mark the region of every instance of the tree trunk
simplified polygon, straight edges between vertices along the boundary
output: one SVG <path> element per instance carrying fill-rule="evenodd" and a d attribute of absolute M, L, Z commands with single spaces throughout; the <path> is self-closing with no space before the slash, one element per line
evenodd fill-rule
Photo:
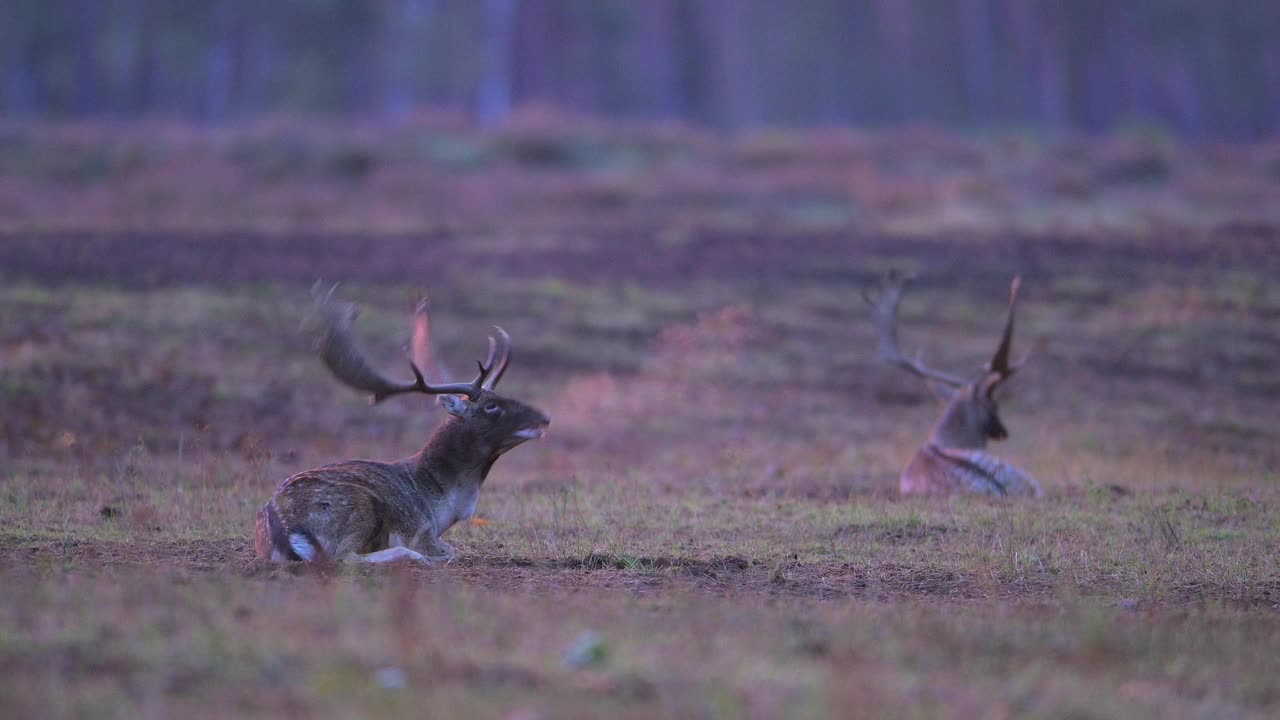
<path fill-rule="evenodd" d="M 510 112 L 512 95 L 511 78 L 511 50 L 514 25 L 513 21 L 518 0 L 485 0 L 484 12 L 483 68 L 476 96 L 476 113 L 478 121 L 485 126 L 491 126 L 503 121 Z"/>

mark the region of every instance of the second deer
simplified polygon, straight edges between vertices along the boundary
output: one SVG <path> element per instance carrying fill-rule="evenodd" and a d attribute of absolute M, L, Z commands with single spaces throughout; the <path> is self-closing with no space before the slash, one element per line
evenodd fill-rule
<path fill-rule="evenodd" d="M 985 451 L 988 440 L 1002 440 L 1008 437 L 1008 432 L 998 413 L 994 392 L 1021 367 L 1023 362 L 1011 363 L 1010 356 L 1019 278 L 1012 281 L 1006 322 L 999 344 L 993 356 L 980 371 L 966 378 L 933 369 L 903 353 L 897 341 L 897 310 L 904 288 L 913 277 L 890 271 L 883 280 L 878 295 L 865 297 L 872 308 L 872 318 L 879 342 L 879 354 L 884 361 L 925 380 L 945 395 L 946 403 L 941 416 L 936 420 L 924 445 L 918 449 L 899 477 L 900 492 L 909 495 L 943 495 L 962 492 L 991 495 L 1038 496 L 1042 493 L 1039 483 L 1028 473 Z"/>

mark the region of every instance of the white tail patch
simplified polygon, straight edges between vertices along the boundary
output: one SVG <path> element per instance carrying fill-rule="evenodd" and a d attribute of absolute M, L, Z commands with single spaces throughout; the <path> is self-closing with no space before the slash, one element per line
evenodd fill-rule
<path fill-rule="evenodd" d="M 296 554 L 305 561 L 310 562 L 314 560 L 317 554 L 317 549 L 305 535 L 301 533 L 294 533 L 289 536 L 289 542 L 291 547 Z"/>

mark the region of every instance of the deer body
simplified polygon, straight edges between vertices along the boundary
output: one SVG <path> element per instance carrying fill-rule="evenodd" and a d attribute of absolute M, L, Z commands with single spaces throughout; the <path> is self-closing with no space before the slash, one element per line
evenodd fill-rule
<path fill-rule="evenodd" d="M 917 451 L 900 476 L 900 493 L 907 495 L 945 495 L 960 492 L 998 496 L 1011 495 L 1038 496 L 1041 492 L 1037 480 L 1006 461 L 985 451 L 949 448 L 929 443 Z"/>
<path fill-rule="evenodd" d="M 398 385 L 373 370 L 349 331 L 355 307 L 335 304 L 326 296 L 318 299 L 319 345 L 324 361 L 342 382 L 374 394 L 375 402 L 395 394 L 413 392 L 438 395 L 449 415 L 419 453 L 395 463 L 353 460 L 301 472 L 285 480 L 257 515 L 255 546 L 259 558 L 270 560 L 330 560 L 380 562 L 399 560 L 448 561 L 455 550 L 439 538 L 457 522 L 472 517 L 485 478 L 500 455 L 527 441 L 540 438 L 550 421 L 542 412 L 524 403 L 497 395 L 493 389 L 509 361 L 509 338 L 499 329 L 502 349 L 495 360 L 495 344 L 491 337 L 490 356 L 474 382 L 432 386 L 423 381 L 421 372 L 414 363 L 415 383 Z M 425 347 L 426 338 L 418 336 L 430 324 L 416 321 L 414 348 Z"/>
<path fill-rule="evenodd" d="M 896 313 L 903 289 L 910 278 L 890 273 L 876 298 L 867 297 L 873 308 L 873 318 L 880 340 L 880 354 L 885 361 L 931 382 L 935 388 L 946 395 L 946 405 L 923 446 L 917 450 L 900 475 L 899 488 L 903 495 L 947 495 L 959 492 L 1003 496 L 1040 496 L 1040 485 L 1033 477 L 1006 461 L 987 452 L 987 441 L 1007 439 L 1008 431 L 999 416 L 994 391 L 1022 365 L 1009 363 L 1018 281 L 1016 277 L 1012 283 L 1008 315 L 1001 341 L 993 357 L 980 373 L 968 380 L 931 369 L 918 360 L 909 358 L 899 349 L 896 334 Z"/>

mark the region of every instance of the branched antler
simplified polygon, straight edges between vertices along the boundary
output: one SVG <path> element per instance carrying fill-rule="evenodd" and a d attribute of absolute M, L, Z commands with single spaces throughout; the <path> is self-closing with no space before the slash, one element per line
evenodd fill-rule
<path fill-rule="evenodd" d="M 915 277 L 909 274 L 905 275 L 891 269 L 882 280 L 879 292 L 874 295 L 864 290 L 863 297 L 872 308 L 872 319 L 878 338 L 879 354 L 885 362 L 923 378 L 940 382 L 953 387 L 959 387 L 965 383 L 963 378 L 930 368 L 919 359 L 912 359 L 902 352 L 897 339 L 897 310 L 904 288 Z"/>
<path fill-rule="evenodd" d="M 375 404 L 395 395 L 414 392 L 434 395 L 445 394 L 464 395 L 475 400 L 484 391 L 493 389 L 504 372 L 510 357 L 510 337 L 504 330 L 495 327 L 497 338 L 490 336 L 488 357 L 484 363 L 479 363 L 479 375 L 470 383 L 448 383 L 433 385 L 427 383 L 417 363 L 411 360 L 409 364 L 414 377 L 413 382 L 402 382 L 391 379 L 377 369 L 355 335 L 352 326 L 358 311 L 353 303 L 338 300 L 333 297 L 337 284 L 325 292 L 319 282 L 311 289 L 316 306 L 302 327 L 314 336 L 314 349 L 334 376 L 345 385 L 372 395 L 371 400 Z M 420 340 L 425 341 L 425 334 L 420 338 L 416 324 L 413 354 L 418 357 Z"/>

